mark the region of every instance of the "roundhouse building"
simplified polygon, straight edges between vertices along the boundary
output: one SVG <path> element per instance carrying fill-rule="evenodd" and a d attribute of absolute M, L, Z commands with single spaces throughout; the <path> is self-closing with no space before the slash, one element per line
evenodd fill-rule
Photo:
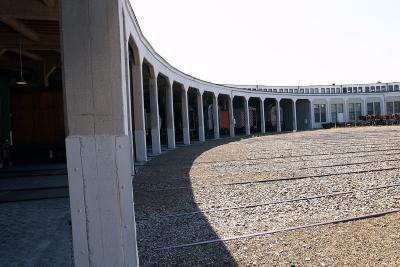
<path fill-rule="evenodd" d="M 330 123 L 342 124 L 358 122 L 362 116 L 400 113 L 400 82 L 363 84 L 299 86 L 223 85 L 197 79 L 173 67 L 156 52 L 144 37 L 128 0 L 41 1 L 23 0 L 17 1 L 5 0 L 0 3 L 0 76 L 1 118 L 0 129 L 2 161 L 26 162 L 31 159 L 22 159 L 27 152 L 49 158 L 58 156 L 62 162 L 66 153 L 73 236 L 74 258 L 76 266 L 137 266 L 137 256 L 132 183 L 136 165 L 141 164 L 164 150 L 176 148 L 177 144 L 186 144 L 234 135 L 316 129 Z"/>

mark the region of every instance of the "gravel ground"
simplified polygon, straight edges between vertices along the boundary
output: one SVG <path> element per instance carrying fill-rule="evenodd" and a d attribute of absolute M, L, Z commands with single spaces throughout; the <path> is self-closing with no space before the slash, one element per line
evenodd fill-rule
<path fill-rule="evenodd" d="M 248 138 L 223 139 L 181 148 L 157 157 L 141 168 L 135 178 L 135 207 L 140 261 L 142 265 L 183 266 L 371 266 L 398 266 L 400 262 L 398 254 L 399 247 L 399 214 L 393 214 L 378 218 L 317 227 L 251 238 L 237 239 L 209 244 L 168 249 L 162 248 L 285 228 L 385 211 L 400 207 L 400 136 L 397 127 L 367 127 L 310 131 Z"/>

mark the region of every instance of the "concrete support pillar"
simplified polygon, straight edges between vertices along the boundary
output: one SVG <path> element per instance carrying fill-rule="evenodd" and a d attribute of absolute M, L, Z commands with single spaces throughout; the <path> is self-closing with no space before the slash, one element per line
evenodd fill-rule
<path fill-rule="evenodd" d="M 168 81 L 166 87 L 166 102 L 167 126 L 168 144 L 168 148 L 171 149 L 175 149 L 176 146 L 175 141 L 175 132 L 174 119 L 173 98 L 173 89 L 170 81 Z"/>
<path fill-rule="evenodd" d="M 366 116 L 368 115 L 367 110 L 367 101 L 365 97 L 363 100 L 363 115 Z"/>
<path fill-rule="evenodd" d="M 219 139 L 220 137 L 219 120 L 219 114 L 218 99 L 218 95 L 217 93 L 213 93 L 213 119 L 214 137 L 215 139 Z"/>
<path fill-rule="evenodd" d="M 296 104 L 297 100 L 293 99 L 295 100 L 292 100 L 292 104 L 293 118 L 293 131 L 296 132 L 297 130 L 297 113 Z"/>
<path fill-rule="evenodd" d="M 182 104 L 182 116 L 183 136 L 183 140 L 185 145 L 189 145 L 190 143 L 190 128 L 189 123 L 188 104 L 188 98 L 187 89 L 189 88 L 183 88 L 181 92 Z"/>
<path fill-rule="evenodd" d="M 349 121 L 349 110 L 348 108 L 349 104 L 347 99 L 346 101 L 345 99 L 343 108 L 344 116 L 344 121 L 347 122 Z"/>
<path fill-rule="evenodd" d="M 203 98 L 203 91 L 199 91 L 197 95 L 197 105 L 198 119 L 199 137 L 199 141 L 201 142 L 205 142 L 205 132 L 204 123 Z"/>
<path fill-rule="evenodd" d="M 264 134 L 266 133 L 265 126 L 265 116 L 264 103 L 264 99 L 260 98 L 260 112 L 261 128 L 261 133 Z"/>
<path fill-rule="evenodd" d="M 160 127 L 159 111 L 158 98 L 157 72 L 154 78 L 150 78 L 149 89 L 150 102 L 151 122 L 152 152 L 155 156 L 161 153 Z"/>
<path fill-rule="evenodd" d="M 310 128 L 313 129 L 315 128 L 315 124 L 314 111 L 313 104 L 311 100 L 309 100 L 310 106 L 309 111 L 310 109 Z"/>
<path fill-rule="evenodd" d="M 231 97 L 230 95 L 228 102 L 229 105 L 228 108 L 230 123 L 230 136 L 233 137 L 235 136 L 235 122 L 233 110 L 233 96 Z"/>
<path fill-rule="evenodd" d="M 135 147 L 135 161 L 142 162 L 147 161 L 146 136 L 144 106 L 143 80 L 142 69 L 142 60 L 137 64 L 132 65 L 132 81 L 133 89 L 132 93 L 133 95 L 132 99 L 133 99 L 134 112 L 133 112 L 135 127 L 134 131 Z"/>
<path fill-rule="evenodd" d="M 89 4 L 85 1 L 60 1 L 61 9 L 61 32 L 64 78 L 63 76 L 66 125 L 66 146 L 73 243 L 74 266 L 138 266 L 132 180 L 131 140 L 129 136 L 128 94 L 126 68 L 124 60 L 128 55 L 121 12 L 122 1 L 97 0 L 95 4 Z M 141 72 L 135 66 L 134 89 L 141 85 Z"/>
<path fill-rule="evenodd" d="M 386 115 L 387 113 L 386 104 L 384 96 L 381 100 L 382 105 L 381 112 L 382 115 Z"/>
<path fill-rule="evenodd" d="M 244 105 L 245 119 L 245 129 L 246 135 L 250 135 L 250 125 L 249 110 L 249 106 L 248 104 L 249 98 L 245 97 L 243 97 L 244 101 Z"/>
<path fill-rule="evenodd" d="M 278 133 L 282 131 L 281 128 L 281 121 L 280 106 L 280 99 L 277 99 L 276 102 L 276 110 L 277 126 L 277 131 Z"/>
<path fill-rule="evenodd" d="M 332 121 L 331 110 L 331 106 L 329 100 L 327 103 L 327 123 L 331 123 Z"/>

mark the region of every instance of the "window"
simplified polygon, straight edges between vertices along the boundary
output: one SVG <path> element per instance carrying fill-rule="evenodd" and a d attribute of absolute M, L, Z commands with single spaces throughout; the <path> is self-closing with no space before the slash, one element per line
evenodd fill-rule
<path fill-rule="evenodd" d="M 293 89 L 289 89 L 289 93 L 293 93 Z"/>
<path fill-rule="evenodd" d="M 279 89 L 279 92 L 282 93 L 283 91 L 283 89 Z"/>
<path fill-rule="evenodd" d="M 393 85 L 389 85 L 388 87 L 388 91 L 392 92 L 393 90 Z"/>
<path fill-rule="evenodd" d="M 394 113 L 399 114 L 400 114 L 400 101 L 396 101 L 395 103 L 394 101 Z"/>
<path fill-rule="evenodd" d="M 386 86 L 381 86 L 381 89 L 384 93 L 386 90 Z"/>
<path fill-rule="evenodd" d="M 334 94 L 335 92 L 335 88 L 331 88 L 330 90 L 331 92 L 329 93 Z"/>
<path fill-rule="evenodd" d="M 394 102 L 387 102 L 386 105 L 386 111 L 388 115 L 390 115 L 394 113 Z"/>
<path fill-rule="evenodd" d="M 309 94 L 309 88 L 306 88 L 305 91 L 306 94 Z"/>
<path fill-rule="evenodd" d="M 284 92 L 287 93 L 288 93 L 288 89 L 284 89 Z"/>
<path fill-rule="evenodd" d="M 379 115 L 381 114 L 380 103 L 381 102 L 369 102 L 371 103 L 367 103 L 367 114 L 370 115 Z"/>
<path fill-rule="evenodd" d="M 347 88 L 345 87 L 343 87 L 343 93 L 347 93 Z"/>
<path fill-rule="evenodd" d="M 367 114 L 370 115 L 374 115 L 374 108 L 373 103 L 367 103 Z"/>
<path fill-rule="evenodd" d="M 370 89 L 371 92 L 375 92 L 375 86 L 371 86 Z"/>
<path fill-rule="evenodd" d="M 394 102 L 386 102 L 386 108 L 387 114 L 399 114 L 400 112 L 400 101 L 396 101 Z"/>
<path fill-rule="evenodd" d="M 326 105 L 324 104 L 314 104 L 314 119 L 315 123 L 321 123 L 326 122 Z"/>
<path fill-rule="evenodd" d="M 304 89 L 300 89 L 300 93 L 304 93 Z"/>
<path fill-rule="evenodd" d="M 343 104 L 331 104 L 331 114 L 332 122 L 339 122 L 338 114 L 343 114 Z"/>
<path fill-rule="evenodd" d="M 325 94 L 325 88 L 321 88 L 321 93 Z"/>
<path fill-rule="evenodd" d="M 361 103 L 349 103 L 349 120 L 352 121 L 357 121 L 361 115 Z"/>
<path fill-rule="evenodd" d="M 331 116 L 332 122 L 337 122 L 337 104 L 331 104 Z"/>
<path fill-rule="evenodd" d="M 273 89 L 273 92 L 277 92 L 277 89 Z"/>
<path fill-rule="evenodd" d="M 340 88 L 336 88 L 336 93 L 339 94 L 340 92 Z"/>
<path fill-rule="evenodd" d="M 394 85 L 394 91 L 399 91 L 399 85 Z"/>
<path fill-rule="evenodd" d="M 310 90 L 311 95 L 312 94 L 314 94 L 314 89 L 312 87 Z"/>
<path fill-rule="evenodd" d="M 316 94 L 320 93 L 319 92 L 319 88 L 316 88 L 314 89 Z"/>
<path fill-rule="evenodd" d="M 377 115 L 381 115 L 381 111 L 380 102 L 374 102 L 374 114 Z"/>
<path fill-rule="evenodd" d="M 338 104 L 338 113 L 343 113 L 343 104 Z"/>
<path fill-rule="evenodd" d="M 381 91 L 381 87 L 380 86 L 376 86 L 376 92 L 380 92 Z"/>
<path fill-rule="evenodd" d="M 358 92 L 361 93 L 363 92 L 362 87 L 358 87 Z"/>
<path fill-rule="evenodd" d="M 366 93 L 370 92 L 370 87 L 368 86 L 365 87 L 365 92 L 368 92 Z"/>
<path fill-rule="evenodd" d="M 353 93 L 357 93 L 357 87 L 353 87 Z"/>
<path fill-rule="evenodd" d="M 298 93 L 298 89 L 294 89 L 294 93 Z"/>

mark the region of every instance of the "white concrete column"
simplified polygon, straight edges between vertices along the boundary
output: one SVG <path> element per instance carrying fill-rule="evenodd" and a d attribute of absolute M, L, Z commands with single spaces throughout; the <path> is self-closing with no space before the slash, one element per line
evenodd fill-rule
<path fill-rule="evenodd" d="M 228 103 L 229 104 L 228 108 L 230 124 L 230 136 L 233 137 L 235 136 L 235 122 L 233 110 L 233 96 L 229 96 Z"/>
<path fill-rule="evenodd" d="M 293 99 L 292 102 L 293 118 L 293 131 L 296 132 L 297 130 L 297 113 L 296 104 L 297 100 L 295 99 Z"/>
<path fill-rule="evenodd" d="M 149 79 L 149 90 L 150 102 L 151 122 L 152 152 L 155 156 L 161 153 L 160 127 L 159 116 L 158 92 L 157 79 L 157 73 L 155 73 L 155 77 L 153 79 L 153 77 Z"/>
<path fill-rule="evenodd" d="M 363 115 L 366 116 L 368 115 L 367 110 L 367 99 L 365 98 L 363 98 Z"/>
<path fill-rule="evenodd" d="M 310 128 L 313 129 L 315 128 L 315 123 L 314 110 L 313 103 L 310 99 L 309 101 L 310 105 Z"/>
<path fill-rule="evenodd" d="M 348 108 L 349 104 L 347 99 L 345 99 L 343 108 L 344 114 L 344 118 L 346 124 L 349 120 L 349 110 Z"/>
<path fill-rule="evenodd" d="M 249 99 L 248 97 L 243 97 L 244 101 L 244 105 L 245 119 L 245 127 L 246 135 L 250 135 L 250 124 L 249 111 L 249 107 L 248 103 Z"/>
<path fill-rule="evenodd" d="M 276 110 L 277 126 L 277 132 L 281 132 L 282 131 L 281 128 L 281 122 L 280 107 L 280 99 L 276 99 Z"/>
<path fill-rule="evenodd" d="M 188 104 L 188 95 L 187 93 L 188 89 L 187 87 L 183 87 L 181 92 L 182 106 L 182 118 L 183 136 L 183 140 L 185 145 L 189 145 L 190 143 L 190 127 L 189 123 Z"/>
<path fill-rule="evenodd" d="M 203 94 L 204 92 L 199 90 L 197 94 L 197 110 L 198 114 L 199 140 L 201 142 L 205 142 L 205 135 L 204 120 L 203 101 Z"/>
<path fill-rule="evenodd" d="M 89 5 L 86 1 L 60 1 L 61 9 L 61 33 L 63 61 L 63 77 L 66 125 L 66 145 L 69 191 L 72 227 L 74 266 L 138 266 L 132 180 L 132 167 L 129 131 L 127 72 L 124 61 L 128 56 L 124 27 L 120 13 L 122 1 L 99 0 Z M 141 84 L 141 71 L 136 70 L 134 90 Z"/>
<path fill-rule="evenodd" d="M 135 161 L 142 162 L 147 161 L 146 136 L 145 122 L 144 105 L 143 80 L 142 67 L 142 60 L 137 64 L 132 64 L 132 72 L 133 98 L 132 96 L 134 109 L 133 113 L 134 119 L 134 124 L 135 154 Z"/>
<path fill-rule="evenodd" d="M 326 108 L 327 116 L 327 123 L 331 123 L 332 122 L 331 111 L 331 106 L 329 101 L 327 101 L 327 110 Z"/>
<path fill-rule="evenodd" d="M 166 102 L 167 126 L 168 144 L 168 148 L 171 149 L 175 149 L 176 146 L 175 141 L 175 133 L 174 118 L 173 97 L 173 93 L 172 82 L 168 80 L 166 87 Z"/>
<path fill-rule="evenodd" d="M 219 139 L 220 137 L 219 120 L 219 114 L 218 99 L 218 95 L 217 93 L 213 93 L 213 100 L 212 98 L 213 104 L 213 119 L 214 137 L 215 139 Z"/>
<path fill-rule="evenodd" d="M 260 98 L 260 113 L 261 129 L 261 133 L 264 134 L 266 133 L 265 126 L 265 114 L 264 103 L 264 99 L 262 98 Z"/>
<path fill-rule="evenodd" d="M 386 115 L 387 114 L 386 105 L 385 99 L 384 96 L 381 100 L 382 105 L 380 106 L 382 106 L 381 109 L 382 109 L 381 112 L 382 115 Z"/>

